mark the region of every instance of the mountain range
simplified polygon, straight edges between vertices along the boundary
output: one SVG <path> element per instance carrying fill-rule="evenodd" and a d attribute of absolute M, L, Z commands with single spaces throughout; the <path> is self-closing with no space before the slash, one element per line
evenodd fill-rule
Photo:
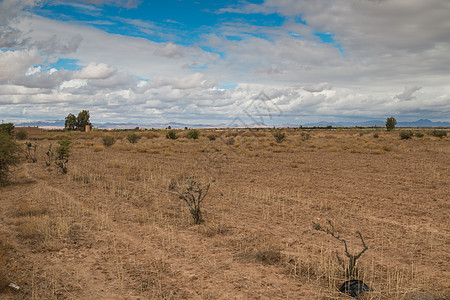
<path fill-rule="evenodd" d="M 173 128 L 229 128 L 236 128 L 243 127 L 242 124 L 233 123 L 231 124 L 219 124 L 215 125 L 207 124 L 194 124 L 174 122 L 164 123 L 151 123 L 147 124 L 135 123 L 109 123 L 93 123 L 93 126 L 102 129 L 133 129 L 137 127 L 149 129 L 153 128 L 158 129 L 170 127 Z M 286 123 L 278 125 L 269 125 L 257 123 L 246 124 L 246 127 L 256 128 L 267 127 L 325 127 L 329 126 L 336 127 L 385 127 L 385 121 L 379 120 L 373 120 L 369 121 L 341 122 L 331 122 L 323 121 L 314 123 L 296 124 Z M 36 121 L 13 124 L 17 127 L 37 127 L 47 129 L 60 129 L 64 128 L 65 120 L 53 120 L 51 121 Z M 402 122 L 398 121 L 396 127 L 450 127 L 450 122 L 443 122 L 439 121 L 435 122 L 428 119 L 422 119 L 412 122 Z"/>

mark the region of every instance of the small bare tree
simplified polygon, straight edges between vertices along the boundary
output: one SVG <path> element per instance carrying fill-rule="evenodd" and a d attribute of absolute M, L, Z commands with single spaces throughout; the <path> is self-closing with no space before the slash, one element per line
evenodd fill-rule
<path fill-rule="evenodd" d="M 191 215 L 194 220 L 194 224 L 200 224 L 204 221 L 202 215 L 201 209 L 201 205 L 203 201 L 207 195 L 210 187 L 210 182 L 204 187 L 192 177 L 185 177 L 181 183 L 178 179 L 177 181 L 172 180 L 169 186 L 169 190 L 176 194 L 178 198 L 184 201 L 188 205 Z"/>
<path fill-rule="evenodd" d="M 363 248 L 357 255 L 352 255 L 348 250 L 347 244 L 346 240 L 340 237 L 336 232 L 332 222 L 328 219 L 329 228 L 324 228 L 318 223 L 313 222 L 313 229 L 324 232 L 330 235 L 344 244 L 345 250 L 345 254 L 349 260 L 348 265 L 345 265 L 344 260 L 340 258 L 336 250 L 336 256 L 340 265 L 342 266 L 344 273 L 345 277 L 349 279 L 352 278 L 356 278 L 358 275 L 358 271 L 356 265 L 357 261 L 366 250 L 368 249 L 360 232 L 358 231 L 356 232 L 360 237 Z"/>
<path fill-rule="evenodd" d="M 32 144 L 31 142 L 26 142 L 25 144 L 26 148 L 25 151 L 26 149 L 25 156 L 26 154 L 26 159 L 31 161 L 32 163 L 36 163 L 37 161 L 36 155 L 37 147 L 38 146 L 37 143 Z"/>

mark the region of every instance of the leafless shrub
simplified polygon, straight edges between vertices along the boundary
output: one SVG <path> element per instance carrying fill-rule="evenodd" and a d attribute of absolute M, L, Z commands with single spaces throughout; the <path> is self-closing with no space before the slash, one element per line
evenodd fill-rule
<path fill-rule="evenodd" d="M 336 232 L 334 226 L 330 220 L 328 220 L 329 227 L 323 227 L 318 223 L 313 222 L 313 229 L 324 232 L 330 235 L 344 244 L 345 250 L 345 254 L 349 260 L 347 266 L 344 261 L 344 260 L 340 258 L 336 250 L 336 256 L 340 265 L 343 269 L 345 277 L 348 278 L 357 278 L 358 274 L 358 270 L 356 266 L 357 261 L 366 250 L 368 249 L 360 232 L 359 231 L 355 232 L 359 235 L 362 244 L 364 248 L 358 254 L 354 255 L 350 254 L 348 250 L 347 244 L 346 240 L 340 237 Z"/>
<path fill-rule="evenodd" d="M 203 201 L 207 195 L 210 187 L 210 182 L 204 186 L 200 183 L 193 176 L 189 176 L 179 180 L 172 180 L 169 185 L 169 190 L 176 194 L 176 195 L 188 205 L 190 212 L 195 224 L 200 224 L 204 221 L 201 210 L 201 205 Z"/>

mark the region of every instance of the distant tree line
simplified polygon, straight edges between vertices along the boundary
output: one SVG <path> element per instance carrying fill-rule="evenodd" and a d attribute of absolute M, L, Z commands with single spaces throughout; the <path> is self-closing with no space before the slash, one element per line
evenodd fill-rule
<path fill-rule="evenodd" d="M 65 119 L 65 129 L 71 131 L 77 130 L 81 131 L 85 131 L 86 125 L 92 126 L 92 125 L 89 120 L 90 118 L 90 114 L 88 110 L 81 110 L 83 111 L 79 112 L 78 116 L 76 116 L 70 113 Z"/>

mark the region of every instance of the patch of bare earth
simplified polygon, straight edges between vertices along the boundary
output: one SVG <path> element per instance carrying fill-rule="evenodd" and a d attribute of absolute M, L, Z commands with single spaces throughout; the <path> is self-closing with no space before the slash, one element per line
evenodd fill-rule
<path fill-rule="evenodd" d="M 281 143 L 276 142 L 271 132 L 253 131 L 231 132 L 204 132 L 198 140 L 185 139 L 180 130 L 178 140 L 167 140 L 162 132 L 138 132 L 142 137 L 137 144 L 127 143 L 124 133 L 107 133 L 119 139 L 112 147 L 103 147 L 101 138 L 104 133 L 74 134 L 68 174 L 63 176 L 55 166 L 45 167 L 44 158 L 49 144 L 64 137 L 64 133 L 33 132 L 38 144 L 38 163 L 22 162 L 13 172 L 11 185 L 0 189 L 0 279 L 2 299 L 344 299 L 349 297 L 337 291 L 345 279 L 336 255 L 345 257 L 343 244 L 332 237 L 313 228 L 313 222 L 325 225 L 330 219 L 340 236 L 347 240 L 350 253 L 358 253 L 362 247 L 357 231 L 361 232 L 368 249 L 358 261 L 359 277 L 375 290 L 363 295 L 362 299 L 448 299 L 450 291 L 449 172 L 450 138 L 426 137 L 400 141 L 397 133 L 379 132 L 379 138 L 373 138 L 373 131 L 310 131 L 286 130 L 286 139 Z M 202 207 L 205 223 L 194 226 L 187 207 L 169 188 L 172 179 L 192 176 L 212 185 Z M 206 137 L 211 134 L 218 136 L 213 142 Z M 18 285 L 19 290 L 6 286 L 11 283 Z"/>

